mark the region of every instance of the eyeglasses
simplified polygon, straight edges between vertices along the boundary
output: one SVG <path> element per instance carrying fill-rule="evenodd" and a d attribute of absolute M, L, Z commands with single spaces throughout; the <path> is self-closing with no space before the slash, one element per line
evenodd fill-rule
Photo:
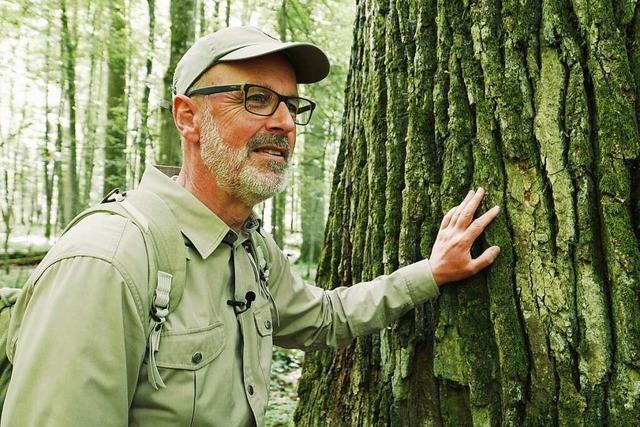
<path fill-rule="evenodd" d="M 268 88 L 253 84 L 246 84 L 215 86 L 199 88 L 188 91 L 186 95 L 190 97 L 194 95 L 208 95 L 225 92 L 240 91 L 244 92 L 244 107 L 249 112 L 261 116 L 271 116 L 278 108 L 280 102 L 284 102 L 294 122 L 299 125 L 304 125 L 308 124 L 316 104 L 310 100 L 305 98 L 294 96 L 283 96 Z"/>

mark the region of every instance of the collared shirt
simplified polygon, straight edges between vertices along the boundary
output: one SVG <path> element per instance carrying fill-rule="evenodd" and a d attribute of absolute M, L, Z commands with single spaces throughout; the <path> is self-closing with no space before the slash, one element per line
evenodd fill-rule
<path fill-rule="evenodd" d="M 184 237 L 185 247 L 175 248 L 175 255 L 187 257 L 186 283 L 181 302 L 167 318 L 156 359 L 165 388 L 153 389 L 147 379 L 145 326 L 149 308 L 149 295 L 138 291 L 148 280 L 148 262 L 141 231 L 128 219 L 114 215 L 93 214 L 68 231 L 52 249 L 16 305 L 16 315 L 11 321 L 9 353 L 15 366 L 2 416 L 2 426 L 194 426 L 225 426 L 264 425 L 273 344 L 291 348 L 335 347 L 384 327 L 415 306 L 439 295 L 426 260 L 401 268 L 393 274 L 362 283 L 329 291 L 303 283 L 271 237 L 266 236 L 270 274 L 268 285 L 262 287 L 247 246 L 251 233 L 256 233 L 258 224 L 253 216 L 237 234 L 189 192 L 155 168 L 147 168 L 139 187 L 158 194 L 172 210 Z M 257 295 L 249 310 L 242 312 L 227 304 L 228 300 L 244 301 L 249 290 Z"/>

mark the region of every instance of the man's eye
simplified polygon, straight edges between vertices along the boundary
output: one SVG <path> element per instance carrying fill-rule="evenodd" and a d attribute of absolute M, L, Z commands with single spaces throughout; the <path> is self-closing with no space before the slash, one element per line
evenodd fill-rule
<path fill-rule="evenodd" d="M 266 104 L 270 103 L 272 98 L 273 98 L 270 94 L 266 93 L 252 93 L 247 96 L 247 101 L 254 104 Z"/>
<path fill-rule="evenodd" d="M 300 109 L 300 104 L 299 100 L 295 99 L 288 99 L 286 103 L 290 113 L 297 114 L 298 114 L 298 110 Z"/>

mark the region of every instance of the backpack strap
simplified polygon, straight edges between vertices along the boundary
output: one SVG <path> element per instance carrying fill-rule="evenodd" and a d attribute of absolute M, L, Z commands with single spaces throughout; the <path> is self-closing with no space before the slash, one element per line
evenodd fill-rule
<path fill-rule="evenodd" d="M 148 338 L 148 379 L 152 386 L 156 389 L 165 387 L 157 366 L 155 355 L 159 348 L 162 329 L 167 317 L 179 305 L 184 291 L 186 271 L 186 256 L 176 256 L 176 250 L 184 249 L 184 240 L 175 217 L 173 213 L 163 200 L 154 193 L 143 190 L 133 190 L 126 193 L 120 203 L 130 204 L 135 209 L 145 212 L 149 227 L 149 233 L 152 238 L 157 266 L 157 284 L 151 300 L 150 315 L 150 332 Z"/>
<path fill-rule="evenodd" d="M 160 197 L 150 191 L 140 190 L 132 190 L 122 194 L 119 189 L 114 189 L 103 199 L 102 203 L 84 211 L 71 221 L 63 233 L 84 218 L 95 213 L 106 213 L 119 215 L 128 218 L 141 230 L 149 260 L 149 284 L 147 292 L 153 289 L 153 293 L 149 295 L 151 303 L 150 308 L 149 326 L 147 331 L 148 369 L 148 378 L 154 389 L 165 387 L 156 365 L 155 354 L 159 348 L 162 329 L 168 315 L 178 306 L 184 292 L 186 268 L 186 256 L 175 256 L 175 250 L 184 247 L 184 241 L 173 212 Z"/>
<path fill-rule="evenodd" d="M 270 274 L 270 255 L 261 225 L 259 225 L 258 229 L 250 233 L 250 244 L 249 248 L 250 254 L 256 264 L 257 264 L 259 272 L 260 286 L 270 301 L 275 312 L 277 325 L 279 326 L 280 324 L 279 312 L 275 301 L 271 293 L 268 288 L 268 282 Z"/>
<path fill-rule="evenodd" d="M 161 305 L 167 308 L 169 313 L 173 312 L 180 302 L 184 291 L 186 270 L 186 256 L 176 256 L 176 250 L 184 249 L 184 239 L 175 216 L 167 204 L 153 192 L 139 189 L 128 191 L 120 204 L 128 204 L 140 212 L 144 212 L 144 215 L 148 221 L 149 228 L 148 232 L 151 236 L 155 251 L 155 256 L 157 263 L 157 269 L 172 276 L 172 285 L 168 291 L 170 302 Z M 163 296 L 157 296 L 157 291 L 154 295 L 155 298 L 166 298 Z"/>

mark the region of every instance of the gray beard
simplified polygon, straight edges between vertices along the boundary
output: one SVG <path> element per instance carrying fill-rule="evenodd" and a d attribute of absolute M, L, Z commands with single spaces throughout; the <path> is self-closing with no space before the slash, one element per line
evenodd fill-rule
<path fill-rule="evenodd" d="M 214 123 L 207 104 L 203 104 L 203 120 L 200 137 L 202 161 L 215 178 L 219 187 L 248 206 L 252 207 L 282 191 L 286 188 L 288 180 L 288 162 L 267 162 L 266 167 L 261 167 L 248 163 L 250 153 L 257 148 L 264 145 L 273 145 L 285 149 L 288 157 L 289 147 L 287 138 L 283 135 L 267 134 L 261 134 L 251 139 L 243 148 L 235 149 L 230 147 L 222 140 Z"/>

